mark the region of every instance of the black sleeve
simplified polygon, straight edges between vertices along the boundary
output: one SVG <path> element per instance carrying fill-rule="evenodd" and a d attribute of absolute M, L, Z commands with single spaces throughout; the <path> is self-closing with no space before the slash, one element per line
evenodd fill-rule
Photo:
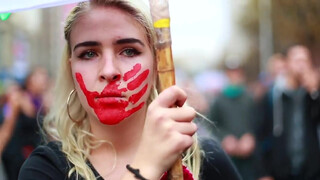
<path fill-rule="evenodd" d="M 201 175 L 201 180 L 241 180 L 241 178 L 237 170 L 233 164 L 230 159 L 222 149 L 219 144 L 215 141 L 210 139 L 206 139 L 201 142 L 202 149 L 204 152 L 204 156 L 202 162 Z"/>
<path fill-rule="evenodd" d="M 63 180 L 67 179 L 67 175 L 68 167 L 64 156 L 62 152 L 58 150 L 58 146 L 52 143 L 47 144 L 49 145 L 44 146 L 40 146 L 35 149 L 27 160 L 26 160 L 21 168 L 19 175 L 19 180 Z"/>

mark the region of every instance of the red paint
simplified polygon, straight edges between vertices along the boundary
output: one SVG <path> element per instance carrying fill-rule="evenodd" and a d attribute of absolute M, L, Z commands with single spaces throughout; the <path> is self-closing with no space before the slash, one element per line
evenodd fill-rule
<path fill-rule="evenodd" d="M 92 92 L 87 89 L 85 85 L 81 73 L 76 73 L 75 75 L 81 89 L 86 97 L 88 103 L 90 107 L 92 107 L 97 116 L 100 121 L 104 124 L 112 125 L 117 124 L 134 113 L 139 110 L 144 106 L 145 102 L 141 102 L 137 107 L 136 104 L 146 92 L 148 87 L 148 83 L 137 93 L 130 96 L 128 99 L 122 95 L 129 90 L 131 91 L 136 89 L 140 87 L 143 82 L 147 79 L 150 70 L 145 70 L 139 75 L 135 78 L 133 78 L 141 69 L 141 64 L 136 64 L 131 70 L 125 73 L 123 79 L 125 84 L 128 80 L 133 79 L 127 84 L 127 88 L 123 88 L 119 89 L 121 82 L 120 80 L 110 82 L 103 90 L 101 93 L 94 91 Z M 126 109 L 130 104 L 134 105 L 132 109 L 126 110 Z"/>
<path fill-rule="evenodd" d="M 147 78 L 149 73 L 149 70 L 148 69 L 146 70 L 139 75 L 138 77 L 133 80 L 134 81 L 129 82 L 127 86 L 129 90 L 133 90 L 140 86 Z"/>
<path fill-rule="evenodd" d="M 136 64 L 133 68 L 133 69 L 124 74 L 124 78 L 123 76 L 124 81 L 126 81 L 133 77 L 139 72 L 141 68 L 141 64 Z"/>
<path fill-rule="evenodd" d="M 129 98 L 129 102 L 130 102 L 134 104 L 139 101 L 139 100 L 145 93 L 148 87 L 148 84 L 147 84 L 142 88 L 144 89 L 141 89 L 138 93 L 134 94 Z"/>
<path fill-rule="evenodd" d="M 184 165 L 183 166 L 183 180 L 194 180 L 193 176 L 189 169 Z M 161 178 L 160 180 L 167 180 L 169 179 L 168 174 L 168 172 L 165 172 Z"/>

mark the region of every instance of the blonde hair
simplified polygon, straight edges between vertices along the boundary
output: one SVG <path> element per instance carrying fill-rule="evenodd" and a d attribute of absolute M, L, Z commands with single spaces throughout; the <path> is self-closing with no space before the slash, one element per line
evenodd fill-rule
<path fill-rule="evenodd" d="M 90 126 L 86 112 L 82 106 L 78 97 L 75 95 L 70 98 L 70 113 L 73 119 L 81 123 L 77 123 L 71 120 L 68 115 L 66 102 L 70 93 L 74 88 L 70 64 L 68 60 L 71 56 L 70 37 L 71 32 L 74 25 L 81 16 L 85 15 L 87 11 L 89 11 L 91 7 L 102 6 L 115 7 L 124 11 L 132 15 L 141 26 L 145 28 L 146 34 L 150 48 L 154 53 L 154 31 L 150 15 L 147 8 L 140 8 L 141 4 L 136 1 L 130 0 L 91 0 L 93 1 L 79 3 L 71 12 L 67 18 L 64 33 L 67 45 L 65 46 L 60 68 L 57 79 L 55 93 L 55 101 L 49 113 L 45 118 L 43 123 L 44 129 L 48 139 L 60 141 L 62 145 L 62 150 L 65 154 L 67 158 L 74 166 L 69 170 L 68 177 L 70 177 L 73 173 L 86 179 L 97 179 L 87 163 L 90 150 L 95 148 L 106 141 L 96 141 L 93 134 L 90 133 Z M 198 179 L 200 170 L 200 151 L 196 140 L 196 142 L 186 153 L 184 161 L 185 165 L 190 169 L 193 174 L 195 179 Z M 147 102 L 151 102 L 155 97 L 156 91 L 154 87 Z"/>

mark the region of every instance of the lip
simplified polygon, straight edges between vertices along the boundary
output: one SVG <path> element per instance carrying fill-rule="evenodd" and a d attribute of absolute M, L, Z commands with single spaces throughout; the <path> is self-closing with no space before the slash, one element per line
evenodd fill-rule
<path fill-rule="evenodd" d="M 113 90 L 104 90 L 104 91 L 100 93 L 102 94 L 100 94 L 95 98 L 123 98 L 124 96 L 123 97 L 122 92 Z"/>
<path fill-rule="evenodd" d="M 100 97 L 96 98 L 96 100 L 98 103 L 105 104 L 118 104 L 124 102 L 123 97 L 109 96 L 103 96 L 105 97 Z"/>
<path fill-rule="evenodd" d="M 124 101 L 125 95 L 124 97 L 120 91 L 110 90 L 104 90 L 102 93 L 95 97 L 95 100 L 100 103 L 105 104 L 111 104 L 120 103 Z"/>

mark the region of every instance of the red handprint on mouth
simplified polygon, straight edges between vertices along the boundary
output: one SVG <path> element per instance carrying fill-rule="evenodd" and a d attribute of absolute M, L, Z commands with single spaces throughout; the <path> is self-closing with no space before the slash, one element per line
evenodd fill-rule
<path fill-rule="evenodd" d="M 117 124 L 129 116 L 137 111 L 142 108 L 145 102 L 141 102 L 138 106 L 136 104 L 146 92 L 148 88 L 148 83 L 146 83 L 142 89 L 138 92 L 130 96 L 128 100 L 122 97 L 122 92 L 132 91 L 138 89 L 146 80 L 149 74 L 149 69 L 145 70 L 138 75 L 141 70 L 141 64 L 136 64 L 132 69 L 124 74 L 123 79 L 124 84 L 127 82 L 127 87 L 119 89 L 121 83 L 119 80 L 110 82 L 103 90 L 101 93 L 94 91 L 92 92 L 88 90 L 85 85 L 81 74 L 76 72 L 76 78 L 79 84 L 81 89 L 85 95 L 89 106 L 93 108 L 99 120 L 104 124 L 112 125 Z M 126 110 L 130 103 L 133 105 L 133 108 Z M 129 82 L 127 81 L 132 80 Z"/>

